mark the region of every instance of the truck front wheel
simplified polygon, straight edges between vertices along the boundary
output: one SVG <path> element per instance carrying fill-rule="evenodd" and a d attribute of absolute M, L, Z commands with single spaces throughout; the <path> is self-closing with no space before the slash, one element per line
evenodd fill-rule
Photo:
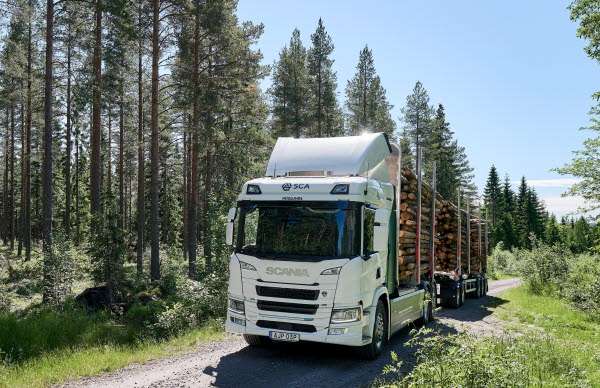
<path fill-rule="evenodd" d="M 366 359 L 370 360 L 374 360 L 380 355 L 387 340 L 388 320 L 386 310 L 383 302 L 379 299 L 375 313 L 375 319 L 372 336 L 371 344 L 365 345 L 361 348 L 361 356 Z"/>

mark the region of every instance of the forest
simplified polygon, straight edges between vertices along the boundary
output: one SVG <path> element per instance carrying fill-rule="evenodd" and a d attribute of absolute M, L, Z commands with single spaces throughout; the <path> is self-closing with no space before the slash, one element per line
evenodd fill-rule
<path fill-rule="evenodd" d="M 43 302 L 60 304 L 71 292 L 73 282 L 89 277 L 92 284 L 105 284 L 115 302 L 122 299 L 131 280 L 140 288 L 160 280 L 168 261 L 185 265 L 188 278 L 199 281 L 226 265 L 228 251 L 223 242 L 225 216 L 244 180 L 261 175 L 273 141 L 280 136 L 309 137 L 355 135 L 368 131 L 382 131 L 403 145 L 406 166 L 413 166 L 412 153 L 418 142 L 423 148 L 425 177 L 429 180 L 431 161 L 436 160 L 439 192 L 452 199 L 459 189 L 473 201 L 477 200 L 472 171 L 464 149 L 455 139 L 443 105 L 431 105 L 426 88 L 418 81 L 404 103 L 398 126 L 390 114 L 391 106 L 376 70 L 374 55 L 367 45 L 359 50 L 355 76 L 346 83 L 343 103 L 337 92 L 338 84 L 332 53 L 335 45 L 322 20 L 318 20 L 308 42 L 302 42 L 300 30 L 295 29 L 273 65 L 262 65 L 261 54 L 254 46 L 264 27 L 236 19 L 236 1 L 214 0 L 203 2 L 142 2 L 98 0 L 93 8 L 82 2 L 68 1 L 56 5 L 17 1 L 6 3 L 2 27 L 2 54 L 0 72 L 2 126 L 0 146 L 2 238 L 6 271 L 11 274 L 18 263 L 41 258 Z M 68 276 L 70 248 L 89 259 L 89 273 Z M 269 90 L 261 90 L 260 81 L 270 76 Z"/>
<path fill-rule="evenodd" d="M 340 86 L 333 57 L 335 45 L 323 19 L 315 20 L 315 30 L 303 33 L 294 28 L 274 63 L 266 64 L 257 45 L 266 26 L 238 19 L 237 0 L 104 0 L 76 1 L 0 0 L 0 361 L 0 373 L 43 354 L 81 346 L 122 346 L 166 339 L 223 318 L 226 306 L 229 249 L 224 242 L 227 210 L 233 205 L 244 181 L 262 175 L 273 143 L 280 136 L 311 137 L 359 135 L 364 132 L 384 132 L 401 146 L 405 166 L 413 169 L 416 146 L 422 148 L 424 180 L 431 180 L 434 160 L 438 192 L 454 202 L 459 194 L 490 221 L 492 244 L 511 250 L 536 248 L 538 243 L 563 246 L 574 254 L 600 250 L 600 228 L 587 218 L 554 217 L 524 177 L 518 185 L 491 167 L 482 196 L 474 183 L 474 171 L 441 102 L 431 102 L 427 88 L 418 80 L 404 101 L 389 101 L 383 82 L 376 70 L 376 54 L 368 45 L 356 48 L 355 75 Z M 598 137 L 590 138 L 572 162 L 556 171 L 582 178 L 570 191 L 598 204 Z M 584 21 L 594 16 L 592 1 L 580 0 L 572 6 L 572 20 L 582 20 L 578 35 L 591 39 L 586 52 L 599 61 L 597 32 Z M 102 293 L 93 304 L 86 298 L 85 289 Z M 598 132 L 598 108 L 592 109 L 592 130 Z M 402 106 L 400 117 L 392 117 L 393 105 Z M 96 311 L 95 303 L 103 304 L 109 311 Z"/>

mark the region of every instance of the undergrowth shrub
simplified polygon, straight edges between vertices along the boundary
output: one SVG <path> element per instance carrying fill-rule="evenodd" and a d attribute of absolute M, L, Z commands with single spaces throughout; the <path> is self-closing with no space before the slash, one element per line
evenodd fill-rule
<path fill-rule="evenodd" d="M 582 254 L 571 260 L 568 275 L 562 287 L 562 294 L 573 306 L 582 310 L 590 314 L 596 319 L 600 318 L 600 257 L 588 254 Z"/>
<path fill-rule="evenodd" d="M 543 244 L 538 244 L 534 242 L 534 248 L 530 250 L 524 249 L 519 249 L 514 253 L 519 263 L 518 267 L 521 277 L 525 282 L 531 292 L 538 294 L 544 293 L 549 294 L 560 291 L 569 274 L 569 263 L 573 254 L 563 246 L 557 245 L 551 246 Z"/>
<path fill-rule="evenodd" d="M 499 242 L 493 250 L 488 259 L 487 271 L 490 277 L 497 278 L 500 274 L 515 275 L 519 274 L 518 264 L 514 254 L 510 251 L 505 249 L 503 243 Z"/>
<path fill-rule="evenodd" d="M 405 372 L 402 363 L 395 354 L 392 354 L 393 363 L 384 368 L 384 381 L 379 386 L 394 387 L 512 387 L 538 386 L 561 387 L 583 387 L 590 386 L 584 371 L 577 367 L 568 353 L 563 351 L 552 339 L 538 335 L 528 334 L 518 338 L 501 338 L 493 337 L 479 338 L 466 334 L 441 335 L 429 329 L 421 329 L 406 345 L 415 347 L 416 364 L 412 370 Z"/>

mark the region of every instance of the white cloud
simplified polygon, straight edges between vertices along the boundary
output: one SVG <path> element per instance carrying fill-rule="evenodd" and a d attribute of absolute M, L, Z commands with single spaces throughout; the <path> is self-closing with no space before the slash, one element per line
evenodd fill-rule
<path fill-rule="evenodd" d="M 565 197 L 559 196 L 553 196 L 551 197 L 542 197 L 547 209 L 550 213 L 554 213 L 558 217 L 559 217 L 573 213 L 577 214 L 577 209 L 586 206 L 586 201 L 582 197 L 578 196 L 569 196 Z"/>
<path fill-rule="evenodd" d="M 573 178 L 559 178 L 555 179 L 537 179 L 527 180 L 527 185 L 538 188 L 568 188 L 573 185 L 581 181 L 581 179 Z M 515 181 L 514 184 L 519 185 L 521 181 Z"/>

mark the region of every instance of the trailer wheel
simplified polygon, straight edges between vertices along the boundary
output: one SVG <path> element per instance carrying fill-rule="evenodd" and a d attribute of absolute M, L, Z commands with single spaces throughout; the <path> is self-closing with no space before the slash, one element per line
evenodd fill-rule
<path fill-rule="evenodd" d="M 256 347 L 265 346 L 269 344 L 270 343 L 270 339 L 268 337 L 255 335 L 244 334 L 243 337 L 247 344 L 252 347 Z"/>
<path fill-rule="evenodd" d="M 455 294 L 452 299 L 451 299 L 449 304 L 451 308 L 459 308 L 461 305 L 461 288 L 459 287 L 457 287 L 455 293 Z"/>
<path fill-rule="evenodd" d="M 373 330 L 371 343 L 363 346 L 360 351 L 362 358 L 369 360 L 374 360 L 380 355 L 387 341 L 388 321 L 386 311 L 383 302 L 379 299 L 375 313 L 375 321 Z"/>

